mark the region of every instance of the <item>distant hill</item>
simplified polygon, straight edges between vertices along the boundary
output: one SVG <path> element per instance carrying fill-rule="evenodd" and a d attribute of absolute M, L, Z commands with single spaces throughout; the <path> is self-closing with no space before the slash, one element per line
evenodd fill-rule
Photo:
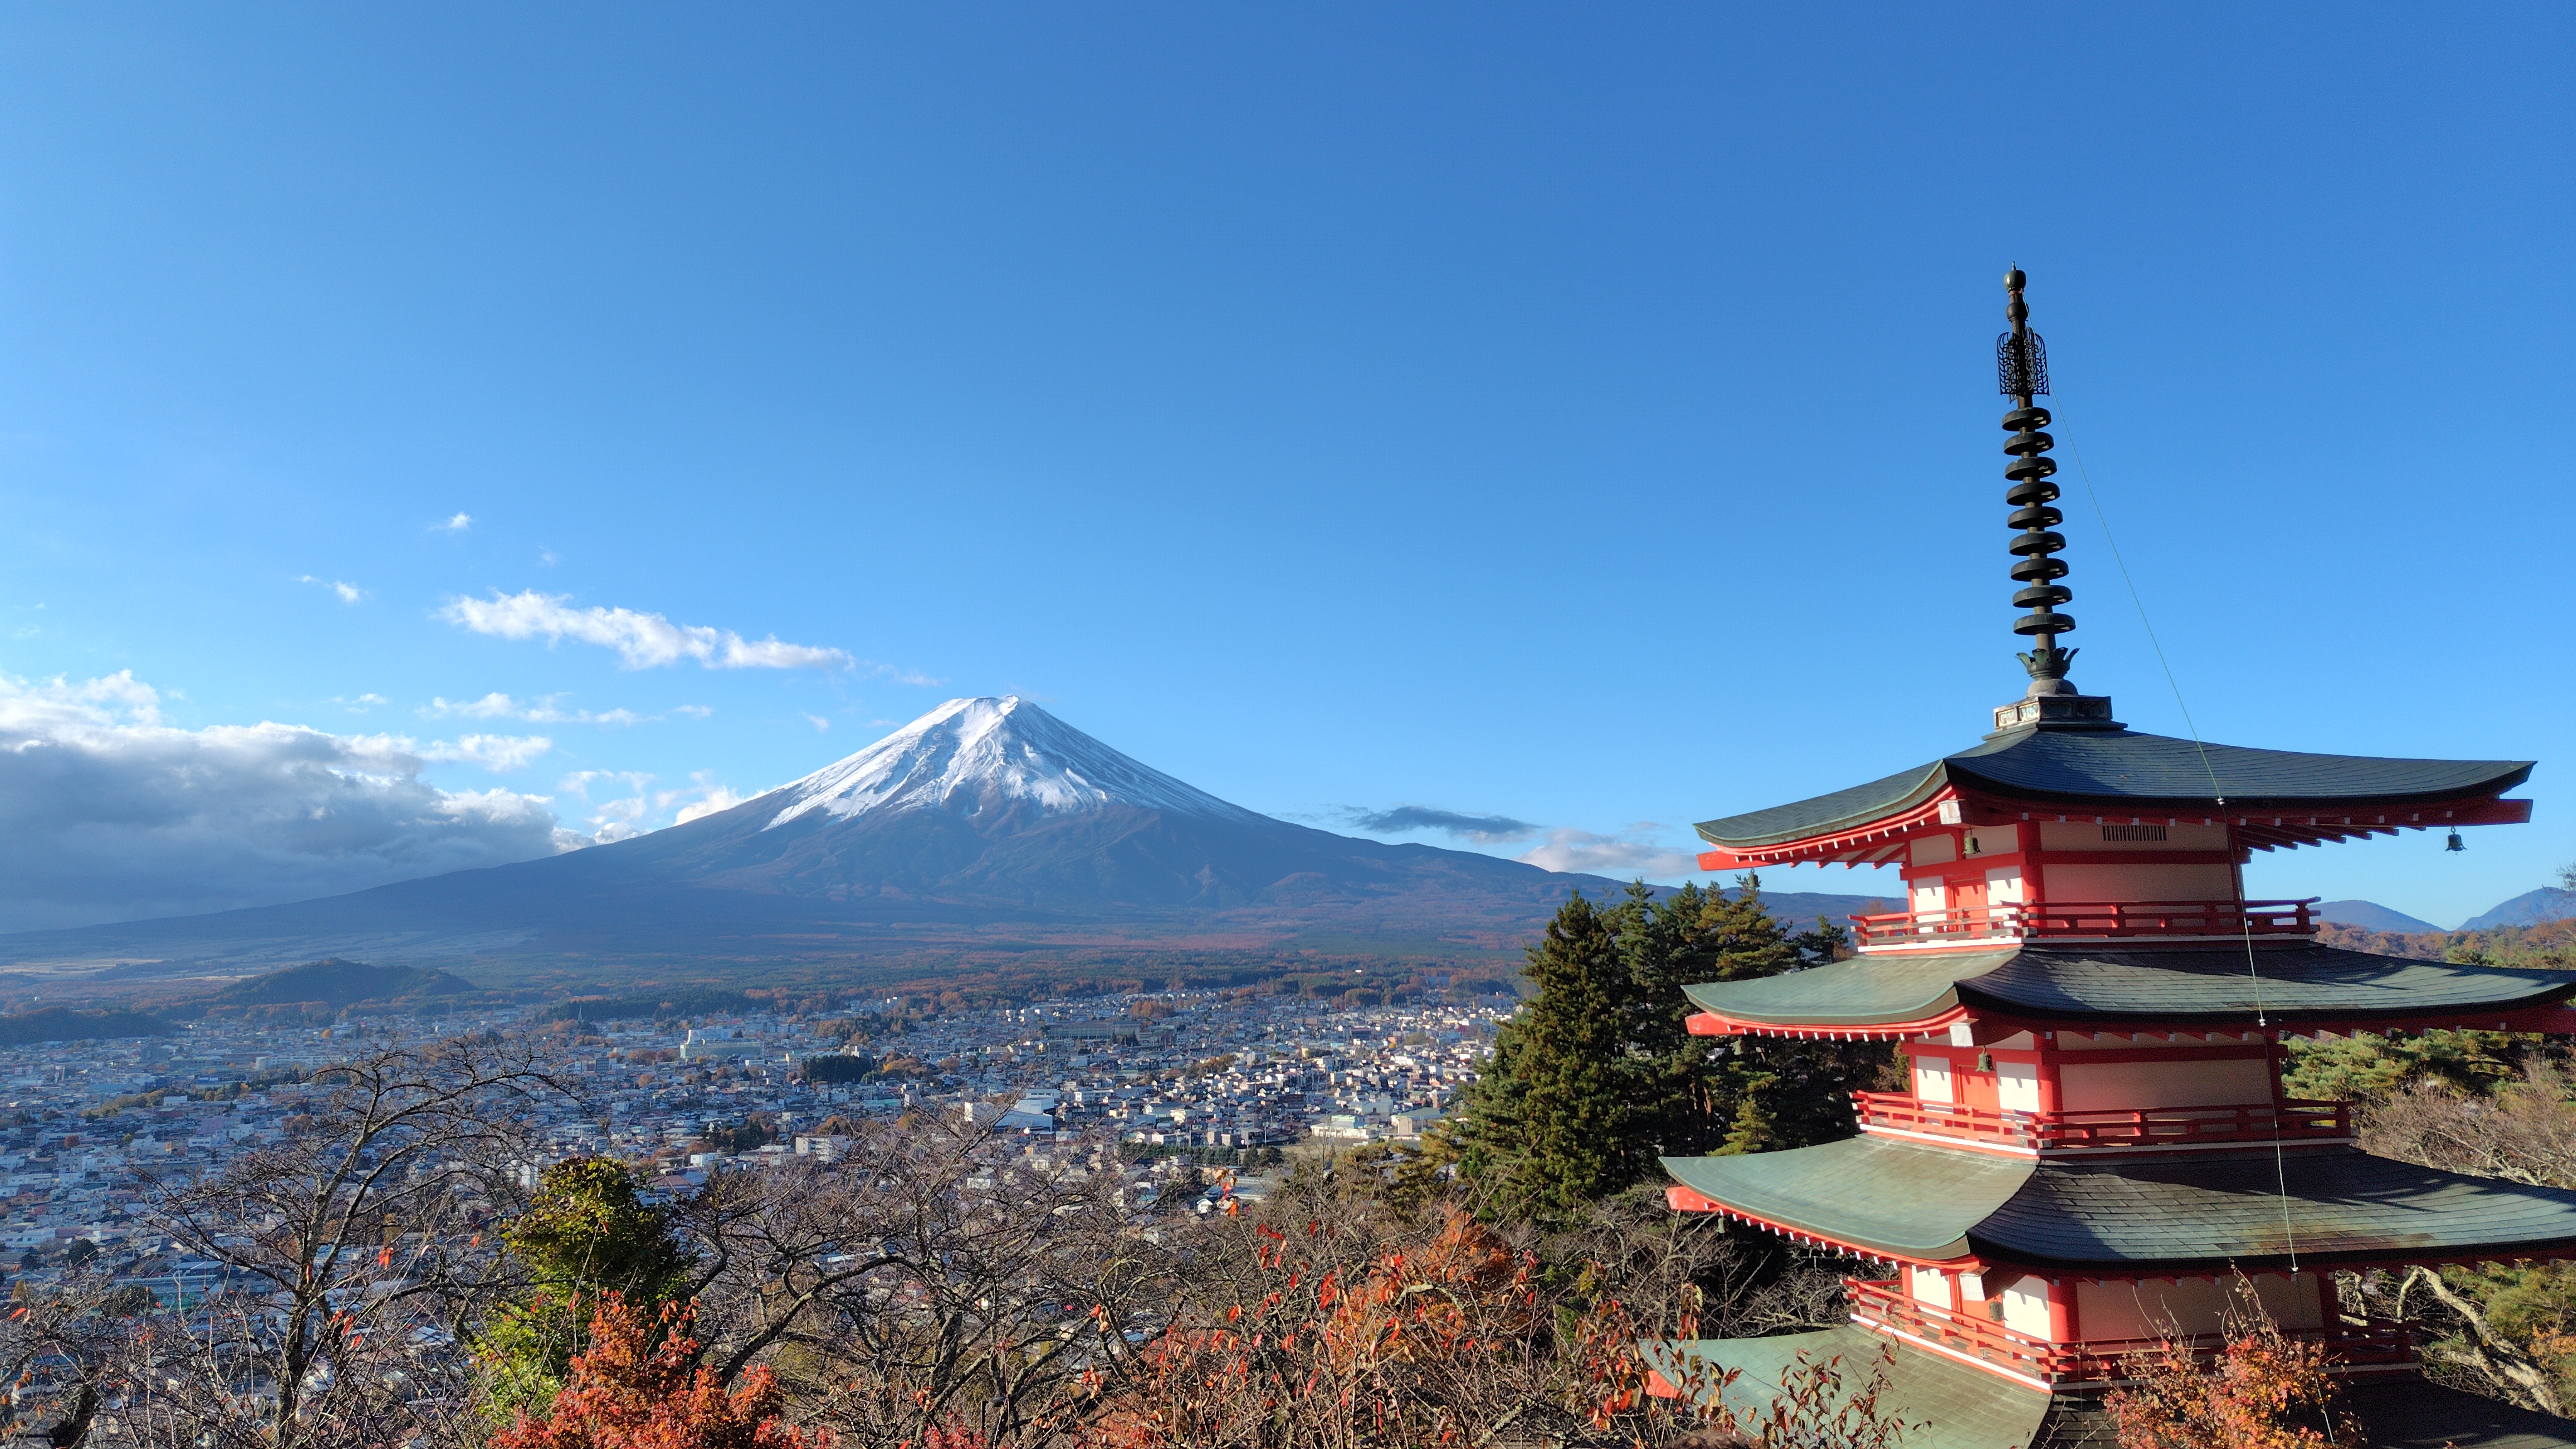
<path fill-rule="evenodd" d="M 458 872 L 290 906 L 0 937 L 0 960 L 93 972 L 148 963 L 167 976 L 243 972 L 333 955 L 422 967 L 455 966 L 513 986 L 623 997 L 637 980 L 684 978 L 708 985 L 829 986 L 1001 973 L 1024 979 L 1163 980 L 1398 961 L 1512 967 L 1571 892 L 1614 896 L 1623 883 L 1470 852 L 1349 837 L 1257 814 L 1153 769 L 1018 698 L 954 699 L 858 753 L 733 808 L 643 836 L 521 864 Z M 406 990 L 382 984 L 324 989 L 265 977 L 236 1002 L 345 1001 Z M 1818 913 L 1839 921 L 1869 898 L 1781 893 L 1773 908 L 1801 926 Z"/>
<path fill-rule="evenodd" d="M 751 1011 L 765 1004 L 737 990 L 706 987 L 681 987 L 668 990 L 617 997 L 594 996 L 576 997 L 544 1007 L 539 1014 L 542 1020 L 608 1021 L 649 1019 L 662 1020 Z"/>
<path fill-rule="evenodd" d="M 2465 922 L 2462 930 L 2480 930 L 2511 925 L 2527 925 L 2556 920 L 2576 918 L 2576 892 L 2552 887 L 2545 887 L 2516 896 Z"/>
<path fill-rule="evenodd" d="M 123 1009 L 79 1010 L 57 1006 L 20 1014 L 0 1016 L 0 1045 L 27 1045 L 45 1042 L 132 1037 L 168 1034 L 175 1028 L 158 1017 Z"/>
<path fill-rule="evenodd" d="M 399 1002 L 418 999 L 474 994 L 481 990 L 472 983 L 442 970 L 374 965 L 334 958 L 309 962 L 238 982 L 205 999 L 208 1005 L 235 1006 L 297 1004 L 315 1002 L 340 1007 L 363 1001 Z"/>
<path fill-rule="evenodd" d="M 2327 901 L 2315 909 L 2316 917 L 2324 921 L 2376 931 L 2410 933 L 2436 932 L 2442 929 L 2433 924 L 2366 900 Z"/>

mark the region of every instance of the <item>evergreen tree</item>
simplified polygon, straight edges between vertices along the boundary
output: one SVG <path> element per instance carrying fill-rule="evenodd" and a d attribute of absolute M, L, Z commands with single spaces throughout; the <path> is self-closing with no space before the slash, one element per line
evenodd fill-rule
<path fill-rule="evenodd" d="M 1462 1173 L 1488 1180 L 1509 1207 L 1548 1216 L 1658 1175 L 1657 1157 L 1770 1150 L 1850 1135 L 1849 1091 L 1872 1081 L 1892 1053 L 1877 1045 L 1767 1040 L 1724 1042 L 1689 1035 L 1687 984 L 1750 979 L 1825 964 L 1844 954 L 1845 933 L 1827 925 L 1794 936 L 1761 903 L 1758 878 L 1747 876 L 1735 897 L 1690 886 L 1659 896 L 1639 882 L 1613 903 L 1595 904 L 1578 893 L 1565 904 L 1529 956 L 1530 995 L 1521 1013 L 1503 1027 L 1490 1060 L 1444 1135 Z"/>
<path fill-rule="evenodd" d="M 1561 908 L 1529 955 L 1526 973 L 1535 991 L 1520 1014 L 1502 1027 L 1491 1064 L 1470 1093 L 1461 1124 L 1462 1171 L 1501 1171 L 1507 1196 L 1536 1211 L 1565 1210 L 1624 1185 L 1640 1176 L 1625 1026 L 1632 1013 L 1629 974 L 1610 915 L 1578 892 Z"/>
<path fill-rule="evenodd" d="M 696 1256 L 678 1239 L 667 1208 L 645 1203 L 630 1169 L 607 1157 L 584 1157 L 556 1163 L 544 1170 L 531 1203 L 503 1230 L 502 1239 L 527 1281 L 527 1293 L 494 1315 L 478 1347 L 493 1408 L 503 1414 L 547 1400 L 559 1390 L 589 1322 L 609 1293 L 641 1311 L 651 1312 L 684 1294 Z"/>

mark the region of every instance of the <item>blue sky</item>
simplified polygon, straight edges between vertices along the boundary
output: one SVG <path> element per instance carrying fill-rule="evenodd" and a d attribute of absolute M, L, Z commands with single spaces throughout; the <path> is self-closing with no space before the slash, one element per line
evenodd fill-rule
<path fill-rule="evenodd" d="M 2056 375 L 2081 683 L 2146 730 L 2185 728 L 2083 489 L 2089 476 L 2202 733 L 2237 745 L 2541 760 L 2534 825 L 2266 857 L 2256 893 L 2367 897 L 2445 924 L 2544 882 L 2576 852 L 2569 769 L 2571 13 L 2561 7 L 1218 7 L 16 7 L 0 19 L 0 645 L 19 734 L 226 776 L 240 795 L 153 869 L 254 860 L 173 895 L 139 885 L 98 783 L 22 788 L 13 824 L 90 850 L 7 923 L 42 924 L 317 890 L 544 848 L 551 830 L 632 831 L 799 776 L 953 695 L 1019 692 L 1139 758 L 1253 808 L 1331 823 L 1411 805 L 1528 826 L 1510 839 L 1394 835 L 1668 878 L 1693 821 L 1868 780 L 1974 740 L 1985 709 L 2017 694 L 1991 354 L 2007 264 L 2023 264 Z M 225 821 L 297 819 L 315 769 L 394 782 L 385 837 L 228 848 Z M 1866 876 L 1807 872 L 1780 884 L 1873 891 Z"/>

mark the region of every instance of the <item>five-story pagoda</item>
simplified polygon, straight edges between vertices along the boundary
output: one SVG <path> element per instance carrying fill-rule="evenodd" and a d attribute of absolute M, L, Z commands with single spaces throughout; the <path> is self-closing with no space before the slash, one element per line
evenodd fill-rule
<path fill-rule="evenodd" d="M 2576 1030 L 2576 973 L 2380 957 L 2321 944 L 2308 901 L 2246 901 L 2241 870 L 2254 852 L 2382 834 L 2528 821 L 2529 802 L 2501 798 L 2528 777 L 2533 763 L 2351 757 L 2210 745 L 2131 731 L 2070 682 L 2065 578 L 2044 354 L 2015 269 L 1998 355 L 2016 603 L 2030 684 L 1978 743 L 1913 769 L 1821 797 L 1700 825 L 1710 872 L 1793 864 L 1896 865 L 1908 909 L 1859 919 L 1857 958 L 1784 976 L 1690 987 L 1693 1033 L 1895 1041 L 1910 1065 L 1910 1091 L 1857 1094 L 1858 1136 L 1828 1145 L 1751 1155 L 1666 1159 L 1670 1201 L 1885 1265 L 1887 1278 L 1848 1283 L 1850 1327 L 1775 1338 L 1656 1345 L 1666 1390 L 1740 1370 L 1728 1395 L 1757 1402 L 1804 1360 L 1841 1356 L 1853 1372 L 1891 1352 L 1881 1412 L 1912 1425 L 1907 1449 L 2001 1449 L 2105 1439 L 2097 1404 L 2128 1352 L 2177 1335 L 2213 1347 L 2240 1279 L 2279 1325 L 2326 1344 L 2376 1445 L 2576 1446 L 2566 1424 L 2425 1383 L 2404 1329 L 2343 1312 L 2333 1270 L 2576 1257 L 2576 1194 L 2434 1171 L 2359 1152 L 2349 1104 L 2288 1098 L 2281 1087 L 2285 1038 L 2361 1032 Z"/>

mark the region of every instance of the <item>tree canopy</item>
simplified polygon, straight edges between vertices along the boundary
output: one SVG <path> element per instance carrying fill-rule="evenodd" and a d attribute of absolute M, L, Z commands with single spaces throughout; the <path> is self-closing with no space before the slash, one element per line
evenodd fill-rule
<path fill-rule="evenodd" d="M 1529 996 L 1521 1013 L 1500 1030 L 1493 1059 L 1463 1101 L 1448 1138 L 1463 1174 L 1486 1179 L 1503 1201 L 1528 1212 L 1562 1213 L 1657 1175 L 1658 1156 L 1746 1152 L 1801 1145 L 1850 1135 L 1849 1091 L 1871 1083 L 1891 1055 L 1885 1047 L 1863 1044 L 1755 1040 L 1725 1043 L 1688 1034 L 1686 984 L 1761 977 L 1821 965 L 1845 953 L 1846 934 L 1829 924 L 1794 934 L 1765 908 L 1754 876 L 1733 895 L 1692 885 L 1660 895 L 1640 882 L 1607 903 L 1573 895 L 1528 952 Z"/>

